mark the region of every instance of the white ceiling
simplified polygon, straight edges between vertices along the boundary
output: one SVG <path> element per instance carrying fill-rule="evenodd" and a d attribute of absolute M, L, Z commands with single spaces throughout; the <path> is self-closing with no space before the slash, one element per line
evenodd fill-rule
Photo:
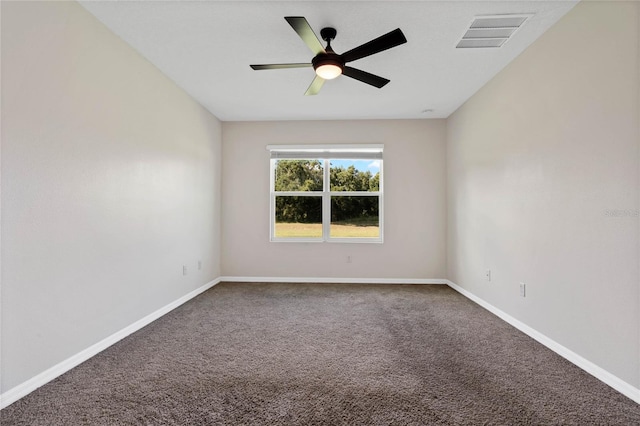
<path fill-rule="evenodd" d="M 575 5 L 577 1 L 262 1 L 86 1 L 79 1 L 84 7 L 221 120 L 226 121 L 267 120 L 419 118 L 446 118 Z M 310 62 L 312 53 L 285 20 L 283 16 L 305 16 L 318 36 L 321 28 L 331 26 L 337 29 L 337 36 L 332 45 L 337 53 L 341 53 L 399 27 L 408 40 L 406 44 L 348 64 L 391 80 L 384 88 L 378 89 L 344 76 L 327 82 L 317 96 L 302 96 L 314 77 L 313 68 L 253 71 L 249 64 Z M 507 13 L 534 14 L 504 47 L 489 49 L 456 49 L 455 46 L 475 16 Z"/>

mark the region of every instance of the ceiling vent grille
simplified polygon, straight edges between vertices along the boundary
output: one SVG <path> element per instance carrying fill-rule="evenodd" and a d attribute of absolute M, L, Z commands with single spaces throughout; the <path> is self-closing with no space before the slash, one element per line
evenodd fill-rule
<path fill-rule="evenodd" d="M 456 48 L 495 48 L 503 46 L 524 23 L 532 14 L 521 14 L 515 15 L 509 14 L 506 15 L 476 16 L 456 46 Z"/>

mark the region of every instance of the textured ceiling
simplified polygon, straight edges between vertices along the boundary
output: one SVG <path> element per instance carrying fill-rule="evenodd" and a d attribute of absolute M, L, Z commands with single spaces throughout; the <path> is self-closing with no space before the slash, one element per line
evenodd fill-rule
<path fill-rule="evenodd" d="M 146 1 L 79 1 L 84 7 L 221 120 L 228 121 L 257 120 L 419 118 L 446 118 L 575 5 L 577 1 L 466 1 L 260 1 Z M 341 53 L 399 27 L 408 39 L 406 44 L 348 64 L 391 80 L 384 88 L 378 89 L 344 76 L 327 82 L 317 96 L 302 96 L 315 76 L 312 68 L 258 71 L 251 70 L 248 64 L 310 62 L 313 55 L 285 20 L 283 16 L 305 16 L 318 36 L 322 27 L 331 26 L 337 29 L 337 36 L 332 45 L 337 53 Z M 455 49 L 456 45 L 475 15 L 493 15 L 508 13 L 534 14 L 502 48 L 484 49 Z"/>

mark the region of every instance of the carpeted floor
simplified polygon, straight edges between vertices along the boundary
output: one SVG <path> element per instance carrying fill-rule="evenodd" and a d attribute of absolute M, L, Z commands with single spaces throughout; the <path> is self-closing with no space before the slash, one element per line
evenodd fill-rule
<path fill-rule="evenodd" d="M 1 425 L 165 425 L 293 425 L 640 425 L 640 405 L 626 398 L 444 285 L 270 284 L 222 283 L 0 412 Z"/>

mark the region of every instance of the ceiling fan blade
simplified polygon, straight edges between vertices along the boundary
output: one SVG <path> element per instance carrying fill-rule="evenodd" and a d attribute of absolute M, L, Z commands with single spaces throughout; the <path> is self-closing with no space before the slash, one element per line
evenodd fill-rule
<path fill-rule="evenodd" d="M 305 96 L 315 95 L 319 92 L 325 81 L 324 79 L 318 76 L 316 76 L 309 87 L 305 93 Z"/>
<path fill-rule="evenodd" d="M 368 42 L 346 52 L 340 55 L 344 62 L 354 61 L 362 58 L 394 47 L 407 42 L 406 38 L 399 28 L 390 32 Z"/>
<path fill-rule="evenodd" d="M 350 77 L 378 88 L 381 88 L 391 81 L 387 79 L 358 69 L 356 69 L 348 66 L 344 66 L 342 74 L 349 77 Z"/>
<path fill-rule="evenodd" d="M 292 27 L 304 42 L 310 49 L 315 55 L 326 52 L 320 41 L 313 31 L 307 20 L 303 17 L 285 17 L 285 19 Z"/>
<path fill-rule="evenodd" d="M 310 63 L 289 63 L 287 64 L 268 64 L 250 65 L 251 68 L 255 70 L 266 70 L 278 69 L 301 68 L 310 67 L 313 65 Z"/>

